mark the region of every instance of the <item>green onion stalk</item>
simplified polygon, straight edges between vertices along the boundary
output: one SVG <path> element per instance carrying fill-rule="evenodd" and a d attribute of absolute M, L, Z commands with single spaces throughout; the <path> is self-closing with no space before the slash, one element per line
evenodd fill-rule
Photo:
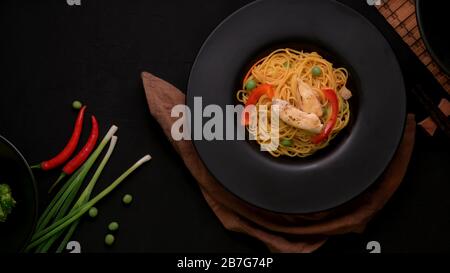
<path fill-rule="evenodd" d="M 102 172 L 104 168 L 108 162 L 113 152 L 117 142 L 117 136 L 113 136 L 111 139 L 108 150 L 87 186 L 79 198 L 70 211 L 71 213 L 77 208 L 88 201 L 91 193 Z M 63 230 L 55 235 L 37 249 L 39 253 L 46 253 L 57 239 L 63 234 Z M 63 241 L 60 245 L 58 253 L 63 251 L 62 250 L 66 246 L 68 241 L 77 227 L 79 220 L 73 223 Z M 65 214 L 57 215 L 56 220 L 62 219 Z"/>
<path fill-rule="evenodd" d="M 40 218 L 31 240 L 32 241 L 36 240 L 36 235 L 46 228 L 52 219 L 55 222 L 64 215 L 75 197 L 82 183 L 98 157 L 111 139 L 118 130 L 118 126 L 112 126 L 96 149 L 86 161 L 69 179 L 53 199 Z M 32 250 L 28 246 L 26 250 Z"/>
<path fill-rule="evenodd" d="M 84 204 L 75 209 L 67 215 L 61 219 L 57 221 L 48 227 L 36 233 L 35 234 L 31 242 L 25 250 L 30 250 L 38 246 L 58 233 L 76 221 L 92 207 L 105 197 L 126 179 L 130 175 L 143 164 L 151 160 L 151 155 L 146 155 L 138 161 L 127 170 L 106 188 L 101 192 L 93 198 Z"/>

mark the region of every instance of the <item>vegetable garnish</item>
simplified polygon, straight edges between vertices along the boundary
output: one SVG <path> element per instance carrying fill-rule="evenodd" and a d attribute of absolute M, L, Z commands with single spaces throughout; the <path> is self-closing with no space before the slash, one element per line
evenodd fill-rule
<path fill-rule="evenodd" d="M 63 171 L 57 181 L 53 184 L 49 190 L 50 193 L 58 183 L 68 175 L 70 175 L 84 163 L 95 147 L 98 137 L 99 132 L 98 128 L 98 124 L 95 116 L 91 116 L 92 128 L 88 139 L 85 145 L 75 157 L 71 160 L 64 166 Z"/>
<path fill-rule="evenodd" d="M 108 150 L 105 155 L 93 176 L 89 182 L 88 185 L 75 204 L 72 209 L 71 212 L 82 205 L 88 202 L 91 195 L 93 189 L 109 159 L 112 154 L 117 143 L 118 137 L 116 136 L 112 136 L 110 144 Z M 71 225 L 64 238 L 57 250 L 57 253 L 61 253 L 66 246 L 68 242 L 72 236 L 75 230 L 79 223 L 79 219 Z M 54 236 L 55 240 L 58 236 Z"/>
<path fill-rule="evenodd" d="M 105 197 L 119 185 L 132 173 L 143 164 L 151 160 L 151 155 L 146 155 L 138 161 L 126 171 L 106 188 L 96 196 L 90 200 L 86 203 L 74 209 L 67 215 L 46 228 L 38 232 L 36 232 L 32 238 L 31 242 L 26 249 L 28 251 L 38 246 L 54 236 L 79 219 L 83 215 L 92 207 Z"/>
<path fill-rule="evenodd" d="M 95 218 L 98 214 L 98 209 L 94 207 L 90 208 L 90 209 L 88 213 L 91 218 Z"/>
<path fill-rule="evenodd" d="M 10 186 L 6 184 L 0 184 L 0 222 L 4 222 L 6 221 L 8 216 L 12 211 L 16 204 L 16 202 L 12 196 L 12 194 Z"/>
<path fill-rule="evenodd" d="M 256 86 L 256 81 L 252 79 L 251 79 L 247 81 L 246 86 L 245 85 L 246 90 L 253 90 Z"/>
<path fill-rule="evenodd" d="M 324 89 L 323 92 L 326 99 L 327 99 L 331 106 L 331 114 L 330 112 L 329 118 L 324 128 L 321 133 L 312 138 L 312 143 L 317 144 L 321 143 L 322 142 L 328 138 L 336 124 L 338 112 L 339 112 L 339 104 L 338 99 L 336 93 L 333 89 Z"/>
<path fill-rule="evenodd" d="M 111 231 L 117 231 L 119 229 L 119 225 L 118 223 L 114 221 L 115 222 L 111 222 L 108 226 L 108 229 Z"/>
<path fill-rule="evenodd" d="M 105 244 L 109 246 L 110 246 L 114 243 L 115 239 L 114 235 L 110 234 L 107 234 L 105 237 Z"/>
<path fill-rule="evenodd" d="M 133 196 L 129 194 L 127 194 L 123 196 L 122 201 L 125 205 L 127 205 L 131 204 L 131 203 L 133 200 Z"/>
<path fill-rule="evenodd" d="M 272 85 L 268 84 L 262 84 L 255 88 L 250 94 L 245 104 L 244 110 L 242 114 L 242 118 L 241 122 L 243 126 L 249 125 L 250 119 L 250 114 L 248 111 L 248 106 L 253 105 L 255 105 L 262 96 L 265 95 L 271 100 L 274 95 L 274 91 Z"/>
<path fill-rule="evenodd" d="M 283 146 L 288 147 L 292 146 L 292 140 L 290 139 L 285 138 L 281 140 L 280 144 Z"/>
<path fill-rule="evenodd" d="M 320 67 L 318 66 L 314 66 L 311 71 L 312 75 L 315 77 L 317 77 L 321 75 L 322 73 L 322 71 Z"/>
<path fill-rule="evenodd" d="M 74 102 L 73 100 L 72 107 L 73 109 L 77 110 L 81 109 L 82 105 L 82 103 L 80 101 L 76 100 Z"/>
<path fill-rule="evenodd" d="M 36 233 L 44 229 L 52 220 L 55 221 L 62 217 L 67 211 L 70 205 L 73 201 L 82 183 L 98 157 L 106 145 L 111 139 L 110 147 L 102 162 L 113 152 L 108 152 L 115 146 L 114 135 L 118 129 L 116 126 L 112 126 L 97 148 L 88 159 L 85 164 L 74 173 L 67 181 L 62 188 L 61 188 L 39 219 L 34 233 Z M 100 164 L 97 171 L 101 168 L 102 164 Z M 91 180 L 94 179 L 95 175 Z"/>
<path fill-rule="evenodd" d="M 68 160 L 75 150 L 78 144 L 82 129 L 85 110 L 86 110 L 86 106 L 83 106 L 79 112 L 76 121 L 72 135 L 69 141 L 66 145 L 64 149 L 57 155 L 51 159 L 43 162 L 37 165 L 32 166 L 31 168 L 34 169 L 50 170 L 55 168 L 61 165 Z"/>

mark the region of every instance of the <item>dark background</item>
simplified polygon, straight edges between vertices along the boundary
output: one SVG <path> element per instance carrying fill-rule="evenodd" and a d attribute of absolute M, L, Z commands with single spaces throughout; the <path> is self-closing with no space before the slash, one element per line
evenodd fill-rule
<path fill-rule="evenodd" d="M 0 133 L 14 143 L 33 164 L 54 155 L 64 146 L 70 134 L 76 114 L 69 106 L 76 99 L 87 103 L 89 112 L 95 114 L 99 120 L 102 136 L 113 123 L 119 126 L 119 143 L 97 187 L 97 191 L 107 185 L 131 164 L 146 153 L 150 153 L 154 159 L 141 169 L 108 197 L 98 204 L 99 216 L 82 222 L 74 238 L 80 241 L 84 252 L 268 252 L 263 244 L 246 236 L 226 231 L 204 201 L 196 183 L 166 139 L 155 120 L 149 114 L 140 77 L 140 71 L 149 71 L 169 81 L 182 90 L 186 89 L 190 68 L 201 45 L 212 30 L 231 13 L 251 1 L 201 0 L 190 1 L 146 0 L 137 1 L 81 0 L 81 6 L 69 6 L 65 0 L 40 1 L 6 0 L 1 1 L 0 31 L 1 39 Z M 331 238 L 317 253 L 366 252 L 366 243 L 375 239 L 380 242 L 383 252 L 450 252 L 450 150 L 448 141 L 440 132 L 434 137 L 427 137 L 418 127 L 416 147 L 406 178 L 400 188 L 386 206 L 369 225 L 362 235 L 353 234 Z M 420 82 L 435 98 L 444 93 L 433 78 L 379 14 L 363 0 L 343 1 L 363 13 L 381 30 L 391 43 L 399 59 L 404 73 L 407 89 Z M 50 201 L 46 191 L 59 174 L 36 172 L 40 194 L 40 210 Z M 114 247 L 105 247 L 103 242 L 108 223 L 115 220 L 121 224 Z M 407 107 L 421 120 L 426 114 L 411 96 Z M 126 193 L 132 193 L 136 201 L 128 208 L 121 205 L 121 196 Z M 89 130 L 84 130 L 82 145 Z"/>

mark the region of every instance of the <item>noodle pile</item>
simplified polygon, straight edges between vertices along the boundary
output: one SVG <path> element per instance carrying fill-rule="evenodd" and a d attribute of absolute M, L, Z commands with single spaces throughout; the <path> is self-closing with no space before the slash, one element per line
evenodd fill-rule
<path fill-rule="evenodd" d="M 322 91 L 325 88 L 330 88 L 336 91 L 339 103 L 339 109 L 336 123 L 330 134 L 325 141 L 315 145 L 310 139 L 316 134 L 289 125 L 280 120 L 279 127 L 280 140 L 285 139 L 290 140 L 290 145 L 287 146 L 279 145 L 277 149 L 273 151 L 269 151 L 272 156 L 278 157 L 283 155 L 293 157 L 306 157 L 323 148 L 329 145 L 330 141 L 348 124 L 350 117 L 349 103 L 337 92 L 346 85 L 348 77 L 348 73 L 346 69 L 342 68 L 333 68 L 333 64 L 323 58 L 315 52 L 309 53 L 302 52 L 291 49 L 279 49 L 255 63 L 246 76 L 244 80 L 242 89 L 237 92 L 236 96 L 239 102 L 245 104 L 251 92 L 245 88 L 246 82 L 253 79 L 258 85 L 263 84 L 269 84 L 273 86 L 274 94 L 273 98 L 285 100 L 295 107 L 301 108 L 301 98 L 298 91 L 298 79 L 309 85 L 316 93 L 321 103 L 325 113 L 320 118 L 325 125 L 330 114 L 327 110 L 327 101 Z M 257 108 L 262 105 L 266 105 L 269 110 L 273 100 L 263 94 L 256 104 Z M 270 140 L 264 139 L 256 132 L 251 132 L 248 125 L 247 130 L 255 136 L 257 143 L 261 144 L 270 142 Z M 313 75 L 312 71 L 314 67 L 318 67 L 322 70 L 320 75 Z M 270 111 L 269 111 L 268 124 L 270 129 Z"/>

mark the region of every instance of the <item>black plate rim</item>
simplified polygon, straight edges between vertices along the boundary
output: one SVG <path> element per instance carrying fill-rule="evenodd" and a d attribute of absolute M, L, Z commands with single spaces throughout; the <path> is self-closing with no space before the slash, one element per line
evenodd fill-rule
<path fill-rule="evenodd" d="M 396 149 L 390 153 L 384 165 L 384 169 L 379 171 L 376 179 L 375 179 L 366 185 L 359 194 L 345 200 L 335 206 L 318 210 L 305 210 L 293 212 L 264 207 L 246 200 L 233 191 L 215 175 L 206 162 L 204 157 L 200 152 L 196 141 L 192 138 L 193 146 L 199 157 L 208 171 L 224 189 L 240 200 L 249 205 L 270 213 L 274 213 L 288 215 L 307 214 L 326 211 L 332 208 L 337 208 L 346 204 L 350 201 L 356 198 L 369 189 L 372 185 L 376 183 L 385 172 L 395 155 L 402 140 L 406 126 L 407 114 L 406 107 L 407 103 L 406 96 L 406 88 L 402 71 L 396 55 L 391 45 L 381 31 L 367 18 L 353 8 L 345 4 L 335 0 L 328 0 L 351 11 L 356 14 L 379 34 L 392 52 L 394 59 L 395 69 L 399 72 L 398 76 L 401 83 L 401 90 L 399 90 L 403 97 L 402 104 L 402 108 L 404 108 L 404 116 L 402 120 L 402 124 L 400 129 L 401 133 L 396 142 Z M 208 36 L 200 48 L 193 64 L 191 68 L 188 80 L 187 90 L 185 99 L 185 103 L 189 106 L 189 99 L 191 91 L 191 85 L 193 73 L 198 63 L 200 54 L 201 55 L 208 43 L 220 28 L 225 24 L 236 14 L 237 14 L 243 10 L 266 0 L 256 0 L 243 6 L 232 13 L 219 23 Z"/>
<path fill-rule="evenodd" d="M 427 35 L 425 31 L 424 30 L 424 25 L 421 7 L 422 0 L 416 0 L 416 15 L 420 33 L 423 41 L 426 47 L 433 59 L 438 65 L 442 70 L 445 73 L 450 76 L 450 65 L 445 63 L 438 57 L 430 43 Z"/>
<path fill-rule="evenodd" d="M 14 151 L 15 151 L 18 156 L 22 162 L 22 163 L 26 165 L 27 171 L 31 179 L 34 195 L 34 219 L 32 220 L 33 224 L 25 241 L 24 245 L 19 247 L 19 251 L 22 252 L 24 251 L 35 229 L 38 215 L 38 203 L 39 205 L 38 197 L 38 193 L 37 189 L 36 180 L 28 162 L 23 155 L 14 144 L 13 144 L 7 139 L 4 136 L 0 135 L 0 141 L 4 142 L 7 145 Z"/>

